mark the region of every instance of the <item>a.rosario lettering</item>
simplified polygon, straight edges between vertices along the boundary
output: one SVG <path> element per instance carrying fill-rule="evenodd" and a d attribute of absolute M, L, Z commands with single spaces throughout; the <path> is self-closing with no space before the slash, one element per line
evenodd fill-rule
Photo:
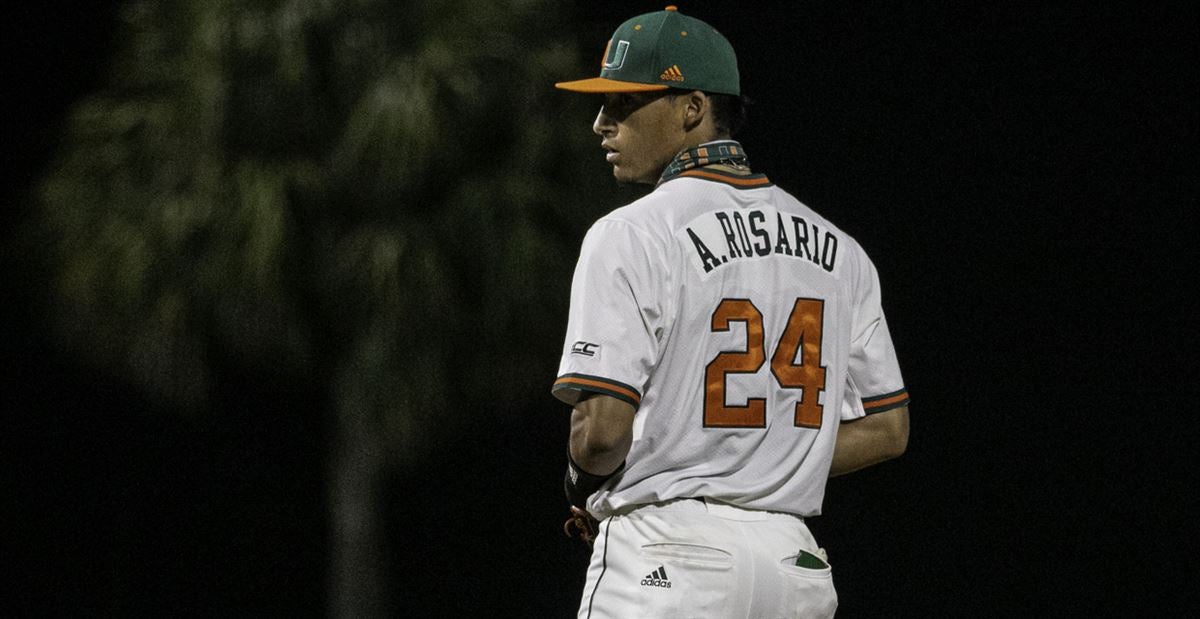
<path fill-rule="evenodd" d="M 839 240 L 836 234 L 798 216 L 760 210 L 735 211 L 716 211 L 691 223 L 685 229 L 706 274 L 733 260 L 772 256 L 786 256 L 806 260 L 828 272 L 832 272 L 836 265 Z"/>

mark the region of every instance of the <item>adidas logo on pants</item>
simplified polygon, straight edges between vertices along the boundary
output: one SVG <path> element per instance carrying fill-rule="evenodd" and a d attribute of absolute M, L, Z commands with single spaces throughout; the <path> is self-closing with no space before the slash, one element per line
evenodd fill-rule
<path fill-rule="evenodd" d="M 671 584 L 667 578 L 664 565 L 659 567 L 659 568 L 642 579 L 640 584 L 643 586 L 652 586 L 657 587 L 670 588 Z"/>

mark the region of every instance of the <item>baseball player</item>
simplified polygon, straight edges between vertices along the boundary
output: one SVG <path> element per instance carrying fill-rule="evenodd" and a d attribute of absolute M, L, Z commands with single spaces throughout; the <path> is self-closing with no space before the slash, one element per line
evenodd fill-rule
<path fill-rule="evenodd" d="M 837 604 L 829 563 L 804 522 L 820 513 L 827 478 L 899 456 L 907 444 L 909 401 L 883 312 L 877 271 L 855 240 L 748 166 L 746 151 L 731 137 L 741 113 L 739 72 L 733 47 L 714 28 L 671 7 L 624 21 L 608 43 L 599 77 L 555 84 L 560 89 L 603 95 L 603 105 L 592 127 L 618 182 L 654 184 L 650 194 L 599 219 L 585 235 L 573 280 L 569 321 L 554 395 L 572 407 L 566 491 L 574 516 L 568 523 L 595 541 L 578 617 L 831 617 Z"/>

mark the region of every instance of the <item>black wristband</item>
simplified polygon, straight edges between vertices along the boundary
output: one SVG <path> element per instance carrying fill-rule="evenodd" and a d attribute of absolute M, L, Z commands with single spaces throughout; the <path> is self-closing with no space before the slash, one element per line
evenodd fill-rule
<path fill-rule="evenodd" d="M 568 465 L 564 481 L 564 486 L 566 497 L 570 505 L 586 510 L 586 503 L 589 496 L 597 490 L 609 479 L 622 470 L 625 465 L 624 461 L 613 472 L 606 475 L 596 475 L 586 472 L 575 463 L 568 452 Z"/>

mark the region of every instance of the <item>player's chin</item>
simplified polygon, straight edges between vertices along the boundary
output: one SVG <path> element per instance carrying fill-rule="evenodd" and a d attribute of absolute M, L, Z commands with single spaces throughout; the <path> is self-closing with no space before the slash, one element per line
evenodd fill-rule
<path fill-rule="evenodd" d="M 652 181 L 647 181 L 644 174 L 640 174 L 626 166 L 622 166 L 618 164 L 613 164 L 613 176 L 616 181 L 621 184 L 652 184 Z"/>

